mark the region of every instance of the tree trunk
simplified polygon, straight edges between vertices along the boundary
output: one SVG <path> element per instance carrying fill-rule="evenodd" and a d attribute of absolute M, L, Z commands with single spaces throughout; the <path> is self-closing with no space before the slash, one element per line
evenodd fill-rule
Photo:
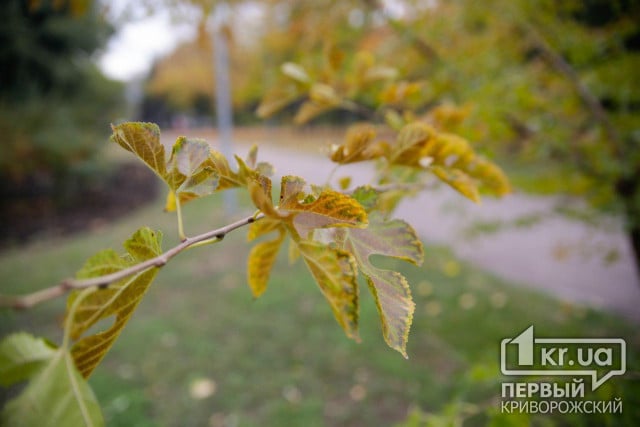
<path fill-rule="evenodd" d="M 638 203 L 640 190 L 640 171 L 637 173 L 633 174 L 618 181 L 616 188 L 618 195 L 624 204 L 628 233 L 632 246 L 636 269 L 636 273 L 640 276 L 640 204 Z"/>
<path fill-rule="evenodd" d="M 631 228 L 629 231 L 629 236 L 631 241 L 635 263 L 636 268 L 636 272 L 640 277 L 640 224 L 632 224 Z M 640 218 L 635 218 L 631 221 L 638 221 Z"/>

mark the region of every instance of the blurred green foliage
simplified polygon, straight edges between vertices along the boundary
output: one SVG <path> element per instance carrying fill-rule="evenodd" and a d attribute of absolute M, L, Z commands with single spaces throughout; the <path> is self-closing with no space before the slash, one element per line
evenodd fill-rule
<path fill-rule="evenodd" d="M 57 196 L 76 179 L 92 171 L 91 161 L 95 160 L 98 147 L 105 140 L 109 130 L 105 124 L 114 119 L 122 103 L 122 88 L 120 84 L 109 80 L 100 73 L 92 59 L 92 55 L 105 44 L 112 30 L 102 18 L 93 2 L 88 3 L 85 10 L 78 9 L 73 2 L 7 0 L 0 3 L 0 14 L 3 18 L 3 24 L 0 28 L 0 68 L 2 75 L 0 82 L 0 131 L 3 136 L 3 147 L 0 151 L 1 191 L 3 195 L 18 196 L 25 192 L 43 192 Z"/>
<path fill-rule="evenodd" d="M 460 124 L 458 132 L 483 146 L 485 150 L 501 156 L 513 165 L 512 169 L 526 168 L 530 172 L 525 188 L 538 192 L 563 192 L 580 196 L 602 211 L 622 215 L 637 255 L 640 251 L 640 87 L 636 74 L 640 63 L 640 4 L 637 0 L 541 1 L 514 1 L 492 0 L 484 2 L 458 1 L 442 2 L 394 23 L 397 32 L 413 42 L 414 53 L 398 56 L 398 64 L 424 78 L 426 83 L 423 95 L 436 101 L 467 106 L 468 117 Z M 387 38 L 382 47 L 388 52 L 399 52 L 403 43 L 401 39 Z M 417 11 L 420 2 L 412 2 Z"/>

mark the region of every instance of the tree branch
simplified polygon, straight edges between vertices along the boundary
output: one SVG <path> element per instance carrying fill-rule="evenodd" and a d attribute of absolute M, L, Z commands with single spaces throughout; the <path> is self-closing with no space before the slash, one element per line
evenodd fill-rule
<path fill-rule="evenodd" d="M 72 290 L 82 289 L 92 287 L 105 287 L 126 277 L 142 272 L 151 268 L 158 268 L 164 266 L 169 260 L 185 250 L 200 243 L 207 241 L 220 241 L 230 232 L 254 222 L 262 218 L 264 214 L 253 215 L 222 227 L 186 239 L 179 244 L 160 255 L 130 267 L 107 275 L 85 279 L 78 279 L 68 278 L 56 285 L 42 290 L 20 296 L 6 296 L 0 295 L 0 307 L 7 307 L 17 309 L 27 309 L 46 301 L 59 297 Z"/>
<path fill-rule="evenodd" d="M 411 44 L 414 49 L 422 56 L 429 61 L 434 62 L 440 60 L 440 56 L 436 50 L 432 46 L 419 36 L 407 25 L 403 22 L 390 16 L 383 3 L 379 0 L 365 0 L 364 3 L 371 11 L 381 11 L 389 26 L 395 31 L 398 36 Z"/>
<path fill-rule="evenodd" d="M 418 53 L 426 59 L 433 62 L 440 60 L 440 56 L 432 46 L 420 37 L 406 25 L 400 21 L 387 16 L 387 21 L 391 27 L 396 33 L 409 42 Z"/>
<path fill-rule="evenodd" d="M 552 68 L 565 77 L 571 84 L 581 100 L 585 105 L 593 117 L 603 128 L 612 145 L 615 156 L 619 158 L 623 157 L 622 140 L 616 128 L 610 120 L 608 115 L 598 98 L 591 93 L 585 84 L 582 83 L 578 74 L 575 70 L 559 53 L 555 51 L 533 25 L 529 24 L 525 24 L 533 38 L 533 42 L 536 48 L 538 48 L 543 56 Z"/>

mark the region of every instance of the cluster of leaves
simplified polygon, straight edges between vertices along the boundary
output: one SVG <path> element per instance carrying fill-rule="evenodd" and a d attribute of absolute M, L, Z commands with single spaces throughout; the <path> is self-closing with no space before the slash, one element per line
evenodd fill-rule
<path fill-rule="evenodd" d="M 7 403 L 0 417 L 0 425 L 41 426 L 45 425 L 58 426 L 96 426 L 104 424 L 100 407 L 86 379 L 100 362 L 119 335 L 157 273 L 158 268 L 153 267 L 115 282 L 105 289 L 93 287 L 73 292 L 68 296 L 63 344 L 59 347 L 49 342 L 25 333 L 17 333 L 9 336 L 0 343 L 0 371 L 1 385 L 6 386 L 29 379 L 29 383 L 19 396 Z M 102 251 L 90 258 L 77 274 L 78 278 L 100 277 L 113 273 L 161 254 L 161 234 L 144 227 L 137 231 L 124 245 L 127 252 L 121 256 L 111 249 Z M 99 321 L 115 316 L 112 326 L 104 331 L 83 335 Z"/>
<path fill-rule="evenodd" d="M 331 44 L 324 47 L 323 63 L 318 69 L 310 70 L 300 64 L 291 62 L 284 63 L 281 67 L 282 76 L 263 99 L 257 111 L 260 117 L 265 118 L 293 103 L 300 103 L 293 120 L 298 124 L 304 124 L 318 116 L 333 109 L 340 108 L 371 118 L 376 114 L 375 108 L 379 107 L 385 111 L 412 110 L 416 108 L 424 101 L 420 95 L 422 83 L 399 79 L 400 72 L 395 68 L 378 62 L 371 52 L 363 50 L 350 57 L 346 52 Z"/>
<path fill-rule="evenodd" d="M 172 256 L 191 246 L 220 242 L 226 232 L 248 224 L 248 241 L 259 240 L 248 253 L 247 278 L 252 295 L 259 297 L 267 288 L 269 277 L 283 242 L 288 239 L 290 262 L 302 259 L 326 299 L 336 319 L 348 337 L 358 340 L 359 289 L 357 276 L 361 273 L 377 305 L 384 339 L 390 347 L 407 357 L 406 346 L 415 306 L 407 280 L 401 273 L 376 267 L 371 261 L 372 254 L 395 258 L 419 265 L 423 261 L 423 247 L 412 226 L 391 216 L 395 206 L 403 198 L 423 189 L 425 177 L 434 176 L 477 203 L 481 189 L 499 196 L 509 191 L 509 184 L 499 167 L 476 154 L 466 140 L 445 130 L 446 125 L 460 120 L 460 110 L 437 109 L 418 119 L 406 99 L 418 93 L 419 84 L 394 80 L 398 72 L 391 67 L 376 65 L 367 54 L 356 54 L 356 73 L 337 79 L 344 56 L 336 49 L 327 49 L 328 79 L 316 82 L 304 68 L 291 62 L 282 67 L 283 74 L 294 86 L 276 87 L 274 94 L 293 90 L 288 96 L 266 95 L 258 111 L 262 115 L 272 114 L 292 102 L 303 100 L 295 121 L 304 122 L 324 112 L 336 109 L 365 112 L 372 121 L 351 126 L 342 143 L 333 145 L 330 157 L 338 166 L 363 161 L 377 161 L 378 173 L 374 183 L 349 189 L 351 179 L 340 180 L 341 189 L 307 184 L 300 176 L 283 176 L 277 204 L 272 197 L 271 165 L 257 161 L 257 147 L 253 146 L 245 160 L 235 155 L 235 167 L 204 140 L 179 137 L 171 148 L 162 144 L 157 124 L 129 122 L 113 126 L 112 141 L 141 159 L 168 187 L 165 210 L 176 212 L 181 244 L 163 253 L 160 232 L 143 227 L 124 243 L 126 254 L 107 249 L 91 257 L 73 280 L 60 284 L 54 296 L 73 288 L 68 298 L 63 344 L 59 347 L 25 334 L 7 336 L 0 346 L 0 366 L 4 386 L 30 378 L 29 386 L 2 411 L 2 421 L 10 425 L 102 425 L 101 411 L 86 381 L 117 338 L 158 272 Z M 248 191 L 257 213 L 223 230 L 192 237 L 185 236 L 181 212 L 186 202 L 236 187 Z M 362 91 L 374 95 L 374 106 L 358 104 Z M 100 321 L 113 318 L 112 326 L 100 331 Z M 379 116 L 386 125 L 372 123 Z"/>
<path fill-rule="evenodd" d="M 402 221 L 388 221 L 378 216 L 369 225 L 368 212 L 374 209 L 378 195 L 375 189 L 360 187 L 351 196 L 331 189 L 312 186 L 309 190 L 301 177 L 286 176 L 282 179 L 279 203 L 274 205 L 271 193 L 270 165 L 256 162 L 257 148 L 253 147 L 246 161 L 236 156 L 237 171 L 232 170 L 226 158 L 216 151 L 211 149 L 205 141 L 179 137 L 170 152 L 160 143 L 159 130 L 155 125 L 144 123 L 126 123 L 114 127 L 113 140 L 142 159 L 169 187 L 166 209 L 180 211 L 182 205 L 191 200 L 231 188 L 246 188 L 256 207 L 264 217 L 250 226 L 248 238 L 252 240 L 272 232 L 277 234 L 275 239 L 259 243 L 250 251 L 248 265 L 248 281 L 254 296 L 259 296 L 266 288 L 270 270 L 274 264 L 278 250 L 287 235 L 291 241 L 291 258 L 302 257 L 329 303 L 339 323 L 350 337 L 357 338 L 358 303 L 357 274 L 358 268 L 367 276 L 379 306 L 386 338 L 389 345 L 404 354 L 413 307 L 408 286 L 398 273 L 392 274 L 394 284 L 368 262 L 369 255 L 376 253 L 402 258 L 418 264 L 422 262 L 422 247 L 412 228 Z M 333 229 L 335 236 L 334 245 L 326 243 L 327 235 L 320 236 L 325 229 Z M 96 270 L 98 277 L 111 271 Z"/>
<path fill-rule="evenodd" d="M 407 281 L 397 272 L 379 270 L 369 262 L 369 256 L 376 254 L 394 257 L 420 265 L 423 255 L 419 241 L 410 225 L 388 217 L 399 201 L 412 193 L 412 188 L 403 185 L 428 171 L 476 203 L 480 201 L 479 188 L 500 197 L 510 191 L 509 182 L 499 167 L 475 153 L 468 142 L 460 136 L 438 130 L 445 123 L 459 120 L 459 110 L 442 108 L 432 111 L 429 116 L 431 124 L 414 118 L 411 98 L 420 93 L 420 84 L 396 79 L 400 72 L 393 67 L 377 64 L 369 52 L 357 52 L 351 66 L 345 66 L 345 53 L 330 45 L 325 51 L 325 64 L 320 71 L 310 72 L 299 64 L 289 62 L 282 65 L 283 82 L 267 94 L 258 108 L 260 117 L 267 117 L 294 103 L 300 105 L 293 120 L 298 123 L 304 123 L 321 114 L 336 109 L 363 112 L 372 119 L 382 114 L 392 137 L 388 139 L 377 139 L 376 124 L 360 123 L 349 128 L 343 143 L 331 146 L 330 159 L 339 165 L 374 160 L 379 161 L 376 187 L 369 186 L 359 187 L 350 192 L 350 197 L 330 189 L 314 188 L 311 193 L 302 192 L 303 181 L 297 177 L 284 177 L 281 184 L 280 201 L 277 209 L 272 205 L 270 180 L 249 188 L 255 204 L 268 218 L 252 225 L 249 236 L 251 240 L 270 232 L 278 233 L 276 238 L 259 244 L 250 252 L 249 283 L 255 295 L 260 295 L 265 289 L 269 271 L 287 233 L 291 238 L 290 259 L 301 255 L 329 301 L 339 323 L 350 337 L 356 337 L 357 315 L 357 289 L 352 278 L 353 265 L 365 276 L 380 313 L 384 337 L 388 345 L 406 356 L 406 343 L 414 307 Z M 325 285 L 331 272 L 340 272 L 346 280 L 341 287 Z M 357 102 L 359 95 L 364 92 L 373 95 L 375 111 Z M 354 208 L 353 200 L 368 214 L 368 224 L 364 229 L 359 211 Z M 329 270 L 317 268 L 330 259 L 334 267 Z M 330 245 L 307 240 L 314 235 Z M 351 182 L 349 178 L 340 182 L 345 191 Z M 311 214 L 319 206 L 324 211 Z M 335 228 L 328 233 L 318 229 Z M 421 188 L 419 182 L 413 190 Z"/>
<path fill-rule="evenodd" d="M 421 117 L 415 114 L 422 98 L 422 83 L 398 79 L 399 71 L 393 67 L 377 63 L 370 52 L 362 51 L 355 54 L 351 64 L 345 64 L 346 53 L 330 45 L 325 51 L 324 66 L 314 72 L 306 69 L 302 65 L 290 62 L 282 65 L 282 82 L 266 95 L 256 112 L 263 118 L 274 114 L 292 104 L 299 105 L 294 118 L 295 122 L 302 124 L 325 112 L 337 109 L 347 110 L 364 115 L 369 121 L 352 126 L 348 131 L 344 143 L 332 146 L 331 160 L 336 163 L 343 164 L 379 159 L 381 172 L 378 184 L 389 184 L 396 180 L 392 171 L 407 168 L 428 171 L 473 201 L 480 202 L 479 188 L 499 197 L 511 191 L 508 180 L 499 167 L 475 153 L 468 142 L 460 136 L 447 131 L 463 120 L 466 114 L 464 109 L 445 105 L 430 109 Z M 379 118 L 383 119 L 389 129 L 396 134 L 395 139 L 377 139 L 377 127 L 374 122 Z M 369 94 L 371 103 L 367 104 L 359 102 L 362 93 Z M 408 174 L 401 174 L 401 181 L 407 181 Z"/>

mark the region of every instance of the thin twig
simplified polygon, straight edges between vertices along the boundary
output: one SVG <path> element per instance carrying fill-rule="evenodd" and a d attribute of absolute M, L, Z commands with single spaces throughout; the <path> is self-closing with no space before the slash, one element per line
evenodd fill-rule
<path fill-rule="evenodd" d="M 163 266 L 172 258 L 183 251 L 199 243 L 213 239 L 222 240 L 230 232 L 263 218 L 263 214 L 250 216 L 222 227 L 186 239 L 179 244 L 160 255 L 130 267 L 107 275 L 85 279 L 78 279 L 68 278 L 56 285 L 36 292 L 19 296 L 0 296 L 0 307 L 7 307 L 17 309 L 26 309 L 41 303 L 61 296 L 71 290 L 82 289 L 92 287 L 103 287 L 127 277 L 151 268 L 158 268 Z"/>
<path fill-rule="evenodd" d="M 430 189 L 434 189 L 439 184 L 436 180 L 430 183 L 419 181 L 420 182 L 406 183 L 392 183 L 380 185 L 376 185 L 370 184 L 366 186 L 371 189 L 378 192 L 383 193 L 393 191 L 404 191 L 409 193 L 409 194 L 413 191 L 420 191 Z M 355 188 L 354 190 L 345 192 L 345 194 L 352 196 L 355 192 Z"/>
<path fill-rule="evenodd" d="M 440 60 L 440 56 L 436 50 L 428 43 L 413 31 L 406 23 L 399 19 L 393 18 L 385 7 L 383 2 L 379 0 L 369 0 L 364 2 L 371 11 L 381 11 L 382 15 L 389 25 L 399 37 L 410 43 L 419 54 L 429 61 L 434 62 Z"/>
<path fill-rule="evenodd" d="M 422 56 L 426 59 L 432 62 L 440 61 L 440 56 L 434 48 L 428 43 L 414 32 L 413 30 L 400 20 L 394 19 L 387 15 L 387 21 L 393 30 L 404 39 L 410 42 L 414 49 Z"/>
<path fill-rule="evenodd" d="M 374 121 L 377 115 L 376 111 L 370 108 L 363 104 L 358 103 L 352 100 L 345 100 L 338 106 L 346 111 L 359 115 L 363 118 L 369 121 Z"/>
<path fill-rule="evenodd" d="M 533 43 L 540 51 L 543 57 L 555 71 L 564 76 L 573 87 L 577 94 L 592 116 L 603 128 L 611 143 L 614 153 L 617 158 L 622 158 L 623 154 L 622 145 L 622 139 L 616 128 L 611 121 L 606 111 L 597 97 L 591 93 L 587 86 L 582 82 L 577 72 L 565 58 L 558 53 L 547 41 L 534 25 L 529 23 L 524 23 L 533 39 Z"/>

